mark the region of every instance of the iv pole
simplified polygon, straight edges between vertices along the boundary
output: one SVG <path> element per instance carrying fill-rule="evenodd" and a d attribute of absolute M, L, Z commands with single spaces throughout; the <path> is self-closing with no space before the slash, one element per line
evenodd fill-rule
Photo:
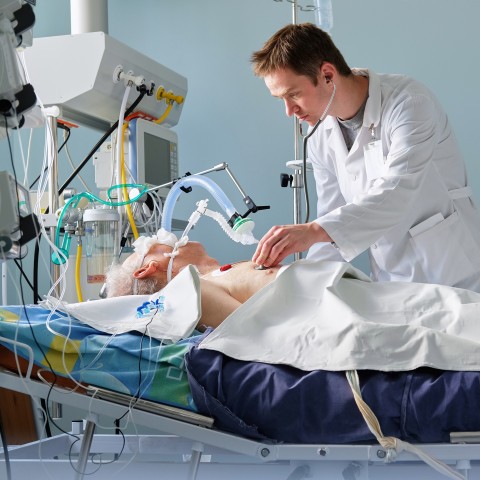
<path fill-rule="evenodd" d="M 299 147 L 301 132 L 300 123 L 297 117 L 294 115 L 294 160 L 287 162 L 287 166 L 294 169 L 293 175 L 281 174 L 281 181 L 282 187 L 286 187 L 289 182 L 292 189 L 293 187 L 293 223 L 298 224 L 302 223 L 301 214 L 301 189 L 305 188 L 306 176 L 306 171 L 303 172 L 304 161 L 300 156 Z M 320 6 L 321 0 L 317 0 L 317 6 L 309 5 L 302 7 L 298 5 L 298 0 L 288 0 L 292 5 L 292 24 L 297 25 L 297 15 L 298 9 L 309 12 L 318 11 L 321 18 Z M 302 259 L 302 252 L 294 253 L 294 260 Z M 328 28 L 331 28 L 331 20 Z M 275 1 L 280 2 L 283 0 L 276 0 Z M 305 170 L 307 168 L 305 162 Z"/>
<path fill-rule="evenodd" d="M 300 127 L 299 119 L 294 114 L 294 162 L 290 165 L 294 170 L 292 177 L 291 186 L 293 189 L 293 221 L 295 225 L 301 223 L 301 190 L 304 188 L 302 171 L 300 159 L 299 147 Z M 292 22 L 295 26 L 297 22 L 297 0 L 292 1 Z M 302 252 L 296 252 L 294 255 L 294 260 L 298 260 L 302 258 Z"/>

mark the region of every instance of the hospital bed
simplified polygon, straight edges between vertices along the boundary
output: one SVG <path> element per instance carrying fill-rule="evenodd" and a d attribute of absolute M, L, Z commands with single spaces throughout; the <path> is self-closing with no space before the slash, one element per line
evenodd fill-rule
<path fill-rule="evenodd" d="M 72 427 L 72 432 L 9 449 L 8 455 L 13 478 L 84 478 L 130 478 L 135 474 L 149 478 L 242 478 L 283 479 L 320 478 L 338 479 L 397 478 L 442 478 L 438 472 L 410 453 L 400 452 L 393 463 L 386 463 L 387 451 L 376 443 L 363 424 L 339 372 L 301 372 L 293 368 L 236 361 L 217 352 L 195 348 L 202 336 L 198 333 L 177 345 L 166 345 L 137 333 L 111 337 L 58 313 L 51 316 L 49 311 L 37 306 L 4 308 L 0 325 L 2 363 L 11 371 L 0 371 L 1 387 L 80 408 L 86 412 L 84 423 Z M 365 372 L 361 374 L 365 397 L 373 406 L 387 434 L 399 434 L 383 417 L 395 418 L 394 412 L 382 416 L 381 407 L 388 411 L 396 396 L 398 384 L 408 385 L 412 398 L 400 402 L 400 410 L 413 412 L 418 427 L 417 437 L 412 437 L 412 428 L 407 426 L 406 439 L 421 444 L 421 449 L 470 479 L 480 478 L 480 447 L 473 431 L 480 430 L 478 409 L 471 408 L 480 396 L 480 374 L 474 373 L 424 371 L 397 373 Z M 98 415 L 120 419 L 127 411 L 136 425 L 152 428 L 160 434 L 144 435 L 97 434 Z M 53 388 L 39 378 L 47 378 L 45 356 L 56 373 L 68 382 Z M 456 387 L 454 398 L 440 398 L 442 388 Z M 309 391 L 311 396 L 308 416 L 301 412 L 308 405 L 299 403 Z M 450 422 L 459 425 L 454 432 L 442 432 L 442 426 Z M 13 355 L 7 355 L 6 350 L 18 352 L 19 366 Z M 420 409 L 430 409 L 430 421 L 425 415 Z M 415 391 L 424 392 L 420 399 L 413 398 Z M 275 395 L 271 385 L 282 387 Z M 76 388 L 74 380 L 86 388 Z"/>

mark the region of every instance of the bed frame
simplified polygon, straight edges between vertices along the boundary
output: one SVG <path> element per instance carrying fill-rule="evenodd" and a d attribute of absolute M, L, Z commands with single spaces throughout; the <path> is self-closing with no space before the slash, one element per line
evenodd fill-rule
<path fill-rule="evenodd" d="M 141 478 L 165 478 L 195 480 L 223 478 L 236 479 L 293 480 L 323 478 L 344 480 L 421 478 L 425 480 L 443 478 L 439 473 L 412 455 L 404 452 L 398 455 L 394 463 L 385 463 L 386 452 L 380 445 L 306 445 L 270 444 L 251 440 L 216 430 L 209 418 L 169 406 L 163 414 L 147 411 L 149 406 L 142 405 L 132 408 L 135 423 L 158 430 L 159 435 L 129 435 L 124 438 L 119 435 L 94 434 L 98 414 L 118 419 L 127 410 L 121 399 L 108 400 L 58 387 L 50 391 L 50 387 L 42 382 L 21 377 L 14 373 L 2 371 L 0 375 L 0 385 L 5 388 L 40 398 L 79 408 L 87 412 L 82 425 L 72 426 L 72 432 L 80 441 L 71 435 L 64 434 L 16 447 L 9 447 L 9 456 L 13 480 L 31 477 L 36 479 L 67 478 L 111 478 L 131 480 L 133 474 Z M 449 465 L 469 480 L 480 479 L 480 443 L 462 443 L 466 441 L 480 442 L 478 436 L 471 434 L 464 438 L 455 437 L 452 444 L 426 444 L 421 446 L 422 450 Z M 0 468 L 5 468 L 5 455 L 3 451 L 0 455 Z"/>

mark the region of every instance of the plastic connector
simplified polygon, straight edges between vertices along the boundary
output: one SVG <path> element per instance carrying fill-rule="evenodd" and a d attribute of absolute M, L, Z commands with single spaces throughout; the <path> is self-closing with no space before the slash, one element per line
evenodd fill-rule
<path fill-rule="evenodd" d="M 156 94 L 156 98 L 159 102 L 165 99 L 167 103 L 170 102 L 174 102 L 180 105 L 184 102 L 184 97 L 180 95 L 175 95 L 173 91 L 169 91 L 167 92 L 163 86 L 161 86 L 157 89 Z"/>
<path fill-rule="evenodd" d="M 122 65 L 118 65 L 114 70 L 113 75 L 113 83 L 119 83 L 122 79 L 126 87 L 130 84 L 139 87 L 145 85 L 146 81 L 145 77 L 141 75 L 135 75 L 133 71 L 129 71 L 125 73 L 124 69 Z"/>

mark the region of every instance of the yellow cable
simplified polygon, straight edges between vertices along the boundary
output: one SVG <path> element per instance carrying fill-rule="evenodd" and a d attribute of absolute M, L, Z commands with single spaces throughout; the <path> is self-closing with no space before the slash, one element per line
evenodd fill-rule
<path fill-rule="evenodd" d="M 122 190 L 125 202 L 129 200 L 128 192 L 125 184 L 127 183 L 126 178 L 125 168 L 124 147 L 124 142 L 125 132 L 128 127 L 128 122 L 125 122 L 122 127 L 121 144 L 121 158 L 119 159 L 120 163 L 121 171 L 121 178 L 123 186 Z M 130 204 L 126 204 L 126 210 L 127 214 L 131 227 L 134 238 L 136 239 L 140 236 L 136 227 L 134 218 Z"/>
<path fill-rule="evenodd" d="M 82 246 L 80 242 L 77 246 L 77 255 L 76 259 L 75 276 L 75 282 L 76 288 L 77 298 L 79 302 L 83 302 L 83 299 L 81 287 L 80 272 L 81 266 Z"/>
<path fill-rule="evenodd" d="M 169 102 L 167 107 L 165 111 L 158 119 L 154 120 L 154 123 L 159 124 L 163 122 L 168 116 L 173 106 L 173 102 Z"/>

